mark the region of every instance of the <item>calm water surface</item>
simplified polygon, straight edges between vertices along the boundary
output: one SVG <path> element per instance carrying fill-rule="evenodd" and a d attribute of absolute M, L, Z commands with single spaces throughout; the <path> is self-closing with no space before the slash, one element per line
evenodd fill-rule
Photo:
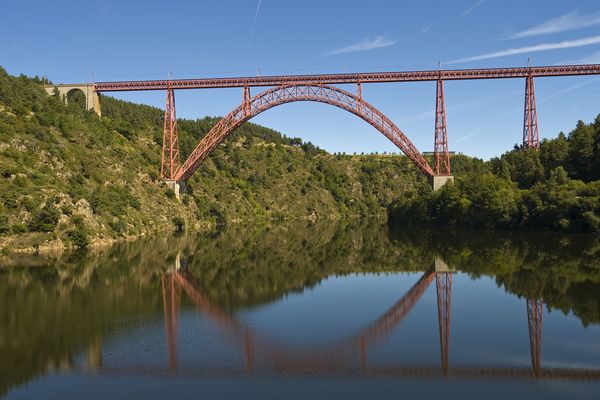
<path fill-rule="evenodd" d="M 600 241 L 594 237 L 447 231 L 392 231 L 378 222 L 327 223 L 293 223 L 264 228 L 233 227 L 219 233 L 162 238 L 126 244 L 96 252 L 66 254 L 54 257 L 17 256 L 4 259 L 0 268 L 0 396 L 8 399 L 321 398 L 444 398 L 531 399 L 600 398 Z"/>

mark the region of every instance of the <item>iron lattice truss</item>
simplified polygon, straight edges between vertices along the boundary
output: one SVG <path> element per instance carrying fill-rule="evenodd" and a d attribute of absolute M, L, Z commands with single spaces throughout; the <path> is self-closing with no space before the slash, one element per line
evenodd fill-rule
<path fill-rule="evenodd" d="M 154 90 L 167 90 L 161 173 L 163 179 L 187 180 L 215 147 L 241 124 L 259 113 L 277 105 L 294 101 L 315 101 L 331 104 L 347 110 L 360 117 L 376 128 L 395 144 L 428 176 L 451 174 L 444 94 L 444 80 L 457 80 L 526 78 L 523 136 L 523 148 L 539 148 L 539 135 L 533 78 L 538 77 L 549 77 L 600 74 L 600 64 L 581 65 L 447 70 L 309 75 L 298 75 L 195 79 L 99 82 L 92 85 L 95 92 Z M 362 99 L 362 83 L 435 81 L 436 80 L 437 84 L 434 155 L 434 165 L 433 169 L 398 127 L 381 113 Z M 174 89 L 230 88 L 243 86 L 243 103 L 219 122 L 200 143 L 183 166 L 179 168 L 179 148 L 175 112 Z M 331 86 L 336 84 L 357 84 L 356 96 Z M 250 97 L 250 87 L 273 87 L 253 98 Z"/>
<path fill-rule="evenodd" d="M 539 136 L 538 122 L 536 104 L 534 82 L 533 77 L 529 76 L 526 78 L 525 91 L 524 120 L 523 139 L 523 148 L 539 148 L 540 143 Z"/>
<path fill-rule="evenodd" d="M 176 114 L 174 93 L 174 89 L 168 89 L 167 92 L 166 104 L 164 116 L 163 143 L 162 151 L 161 172 L 161 178 L 166 179 L 172 179 L 180 164 L 178 137 L 178 132 Z"/>
<path fill-rule="evenodd" d="M 354 73 L 336 74 L 272 76 L 192 79 L 166 80 L 123 81 L 117 82 L 99 82 L 94 84 L 94 90 L 98 92 L 117 91 L 155 90 L 178 89 L 223 88 L 263 86 L 261 87 L 288 85 L 321 85 L 367 83 L 428 81 L 447 80 L 492 79 L 512 78 L 543 77 L 600 74 L 600 64 L 583 65 L 503 68 L 448 70 L 408 71 L 402 72 Z"/>
<path fill-rule="evenodd" d="M 450 161 L 448 144 L 448 140 L 444 93 L 444 80 L 437 80 L 436 99 L 435 133 L 434 144 L 434 171 L 436 175 L 450 175 L 451 173 Z"/>
<path fill-rule="evenodd" d="M 323 85 L 310 85 L 299 84 L 288 86 L 283 86 L 270 89 L 250 98 L 248 89 L 244 89 L 243 103 L 218 122 L 211 130 L 199 143 L 182 166 L 178 169 L 173 178 L 177 180 L 187 180 L 215 148 L 220 144 L 237 128 L 251 118 L 275 106 L 287 103 L 301 101 L 311 101 L 329 104 L 351 112 L 367 122 L 381 132 L 415 163 L 417 167 L 427 175 L 432 176 L 434 172 L 424 157 L 401 130 L 388 118 L 381 112 L 361 98 L 339 88 Z"/>

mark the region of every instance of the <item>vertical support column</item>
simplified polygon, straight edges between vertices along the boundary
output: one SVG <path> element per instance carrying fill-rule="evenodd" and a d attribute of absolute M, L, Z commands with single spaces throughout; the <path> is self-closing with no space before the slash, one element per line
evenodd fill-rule
<path fill-rule="evenodd" d="M 162 284 L 165 326 L 165 332 L 167 341 L 168 353 L 168 363 L 171 370 L 177 370 L 177 337 L 179 316 L 180 296 L 180 287 L 175 281 L 175 277 L 173 273 L 162 276 Z"/>
<path fill-rule="evenodd" d="M 363 99 L 362 94 L 362 86 L 361 82 L 357 82 L 356 87 L 356 96 L 358 100 L 357 103 L 357 111 L 360 112 L 361 112 L 362 108 L 362 103 Z"/>
<path fill-rule="evenodd" d="M 540 143 L 539 136 L 538 123 L 535 92 L 533 76 L 529 75 L 526 79 L 525 90 L 524 123 L 523 134 L 523 148 L 527 149 L 530 148 L 539 148 Z"/>
<path fill-rule="evenodd" d="M 443 80 L 437 80 L 436 99 L 435 135 L 434 152 L 434 171 L 435 175 L 451 175 L 449 152 L 448 147 L 448 140 L 446 120 L 445 102 L 444 93 L 444 84 Z"/>
<path fill-rule="evenodd" d="M 249 88 L 246 84 L 243 89 L 243 99 L 242 103 L 243 105 L 244 115 L 246 116 L 250 115 L 251 109 L 251 99 L 250 90 Z"/>
<path fill-rule="evenodd" d="M 96 92 L 92 87 L 92 89 L 91 93 L 89 97 L 88 108 L 94 110 L 97 115 L 100 116 L 102 115 L 101 112 L 100 97 L 98 92 Z"/>
<path fill-rule="evenodd" d="M 436 282 L 438 309 L 439 333 L 442 371 L 445 376 L 448 374 L 449 366 L 449 353 L 450 331 L 451 308 L 452 272 L 435 272 Z"/>
<path fill-rule="evenodd" d="M 543 301 L 541 300 L 533 300 L 527 299 L 527 311 L 529 334 L 530 348 L 532 367 L 535 376 L 539 376 L 541 369 L 541 353 L 542 331 Z"/>
<path fill-rule="evenodd" d="M 178 138 L 178 134 L 175 105 L 174 92 L 172 88 L 167 88 L 166 104 L 164 118 L 163 143 L 162 151 L 161 172 L 161 177 L 166 180 L 172 180 L 180 164 Z"/>

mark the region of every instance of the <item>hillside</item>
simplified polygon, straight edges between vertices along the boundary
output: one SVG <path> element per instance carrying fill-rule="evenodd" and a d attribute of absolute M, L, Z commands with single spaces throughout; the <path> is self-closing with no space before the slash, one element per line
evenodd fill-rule
<path fill-rule="evenodd" d="M 0 251 L 81 246 L 147 235 L 184 225 L 186 229 L 205 229 L 232 222 L 307 218 L 311 219 L 374 215 L 385 217 L 387 208 L 393 200 L 416 185 L 423 186 L 427 181 L 405 156 L 356 156 L 332 155 L 298 139 L 288 138 L 274 131 L 248 122 L 211 155 L 189 182 L 189 191 L 179 202 L 159 179 L 162 132 L 162 110 L 102 96 L 103 118 L 85 110 L 75 101 L 67 106 L 56 96 L 46 95 L 39 78 L 13 77 L 0 68 Z M 205 118 L 200 120 L 179 120 L 182 161 L 218 118 Z"/>
<path fill-rule="evenodd" d="M 578 122 L 573 130 L 567 135 L 561 132 L 555 139 L 543 139 L 539 149 L 524 149 L 519 146 L 508 152 L 458 176 L 454 185 L 449 185 L 434 193 L 429 190 L 413 190 L 400 197 L 390 208 L 389 216 L 392 223 L 403 225 L 410 222 L 421 224 L 430 223 L 486 228 L 547 230 L 571 232 L 600 232 L 600 115 L 591 123 Z"/>

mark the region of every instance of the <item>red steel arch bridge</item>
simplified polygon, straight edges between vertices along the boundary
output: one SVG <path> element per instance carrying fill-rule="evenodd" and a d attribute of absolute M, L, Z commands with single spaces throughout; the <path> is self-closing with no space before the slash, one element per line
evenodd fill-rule
<path fill-rule="evenodd" d="M 452 179 L 444 94 L 444 82 L 452 80 L 501 79 L 525 78 L 525 97 L 522 142 L 523 148 L 538 148 L 540 143 L 534 84 L 534 78 L 585 75 L 600 75 L 600 64 L 581 65 L 443 70 L 306 75 L 261 76 L 249 77 L 101 82 L 90 84 L 58 85 L 47 85 L 46 89 L 50 92 L 57 86 L 61 93 L 76 89 L 83 90 L 89 107 L 100 113 L 96 94 L 103 92 L 157 90 L 166 90 L 166 101 L 162 150 L 161 177 L 178 193 L 180 183 L 189 179 L 211 152 L 242 124 L 257 115 L 275 106 L 295 101 L 315 101 L 336 106 L 354 114 L 367 122 L 388 138 L 425 174 L 430 177 L 435 190 Z M 434 138 L 433 167 L 429 164 L 420 151 L 412 144 L 407 135 L 382 113 L 362 97 L 362 85 L 367 83 L 418 82 L 435 80 L 437 87 Z M 224 117 L 201 140 L 185 161 L 181 164 L 179 146 L 174 92 L 179 89 L 204 89 L 208 88 L 242 88 L 242 100 L 240 105 Z M 354 93 L 335 87 L 341 84 L 356 84 L 356 89 Z M 250 88 L 267 87 L 263 91 L 252 97 Z"/>

